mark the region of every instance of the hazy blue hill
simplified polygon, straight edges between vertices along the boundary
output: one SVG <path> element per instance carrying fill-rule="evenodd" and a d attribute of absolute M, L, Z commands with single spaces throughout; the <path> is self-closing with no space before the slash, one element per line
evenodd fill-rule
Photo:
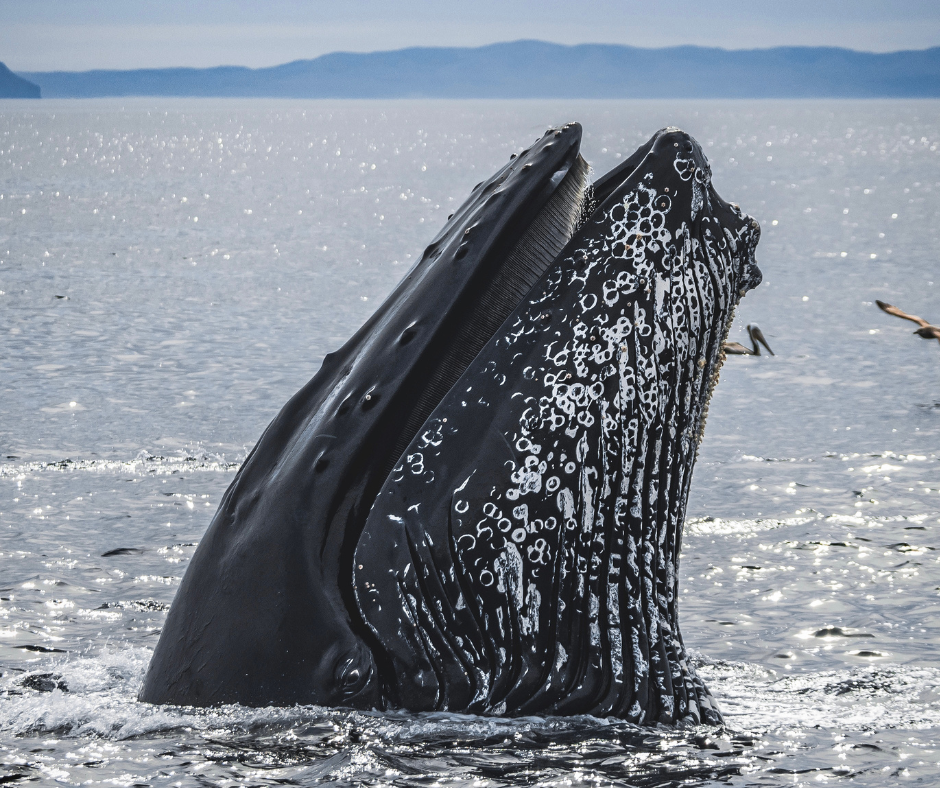
<path fill-rule="evenodd" d="M 0 62 L 0 98 L 40 98 L 40 87 L 13 73 L 9 69 L 4 63 Z"/>
<path fill-rule="evenodd" d="M 537 41 L 518 41 L 475 48 L 417 48 L 361 54 L 335 53 L 264 69 L 235 67 L 77 72 L 32 72 L 23 75 L 38 84 L 46 97 L 135 96 L 248 96 L 378 98 L 417 97 L 468 98 L 546 98 L 867 97 L 940 97 L 940 48 L 879 54 L 835 48 L 786 47 L 760 50 L 728 50 L 692 46 L 655 49 L 593 44 L 566 46 Z"/>

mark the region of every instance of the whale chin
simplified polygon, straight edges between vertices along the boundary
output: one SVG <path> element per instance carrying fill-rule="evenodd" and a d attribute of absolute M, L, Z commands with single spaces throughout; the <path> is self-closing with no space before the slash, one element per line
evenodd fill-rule
<path fill-rule="evenodd" d="M 603 714 L 640 722 L 721 721 L 717 709 L 689 663 L 678 628 L 677 583 L 681 529 L 692 471 L 734 306 L 761 278 L 753 256 L 760 231 L 755 221 L 716 195 L 705 156 L 691 136 L 665 128 L 616 169 L 589 186 L 577 123 L 552 130 L 473 191 L 384 304 L 283 408 L 242 465 L 192 560 L 174 602 L 140 693 L 143 701 L 191 705 L 296 703 L 516 714 Z"/>

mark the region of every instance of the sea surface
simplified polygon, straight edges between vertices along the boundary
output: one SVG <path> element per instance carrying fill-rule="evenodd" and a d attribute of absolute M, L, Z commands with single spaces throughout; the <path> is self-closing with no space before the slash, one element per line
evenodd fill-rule
<path fill-rule="evenodd" d="M 940 343 L 915 337 L 913 325 L 877 310 L 876 297 L 940 324 L 940 101 L 536 102 L 173 100 L 0 101 L 0 782 L 75 785 L 711 786 L 940 785 Z M 713 402 L 692 489 L 681 567 L 681 622 L 685 640 L 725 715 L 724 728 L 637 728 L 612 719 L 475 717 L 447 714 L 366 713 L 313 707 L 197 710 L 139 704 L 135 695 L 181 577 L 235 470 L 280 407 L 377 306 L 473 187 L 552 125 L 574 120 L 584 124 L 583 154 L 601 175 L 664 125 L 680 125 L 699 140 L 711 161 L 717 191 L 760 220 L 762 284 L 739 307 L 731 338 L 746 343 L 745 324 L 759 322 L 776 356 L 728 357 Z"/>

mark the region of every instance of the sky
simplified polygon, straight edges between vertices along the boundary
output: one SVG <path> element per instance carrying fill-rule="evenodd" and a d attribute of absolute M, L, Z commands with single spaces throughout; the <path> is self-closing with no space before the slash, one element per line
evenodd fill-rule
<path fill-rule="evenodd" d="M 940 46 L 940 2 L 933 0 L 579 0 L 473 0 L 467 3 L 437 0 L 0 0 L 0 60 L 16 71 L 119 69 L 183 66 L 204 67 L 219 65 L 269 66 L 337 51 L 364 52 L 418 46 L 475 46 L 530 37 L 564 44 L 613 43 L 650 47 L 690 44 L 738 49 L 794 45 L 830 45 L 877 52 Z"/>

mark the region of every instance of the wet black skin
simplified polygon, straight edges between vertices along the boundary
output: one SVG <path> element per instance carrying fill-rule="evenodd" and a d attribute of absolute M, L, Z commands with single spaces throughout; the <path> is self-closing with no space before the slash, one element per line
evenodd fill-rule
<path fill-rule="evenodd" d="M 388 299 L 340 350 L 327 356 L 319 372 L 284 407 L 267 428 L 228 489 L 187 570 L 166 621 L 138 698 L 144 702 L 204 706 L 235 702 L 251 706 L 315 704 L 371 708 L 386 703 L 373 637 L 358 615 L 351 584 L 351 556 L 372 502 L 398 457 L 440 397 L 488 338 L 466 321 L 522 235 L 578 159 L 581 127 L 572 123 L 547 134 L 476 188 Z M 469 334 L 470 359 L 455 359 L 454 337 Z"/>
<path fill-rule="evenodd" d="M 607 633 L 600 650 L 588 637 L 593 614 L 571 570 L 563 581 L 542 586 L 547 600 L 539 631 L 529 638 L 503 595 L 478 587 L 479 566 L 461 565 L 452 508 L 464 479 L 474 475 L 471 506 L 487 501 L 518 457 L 505 438 L 518 422 L 512 397 L 530 385 L 524 371 L 541 363 L 540 337 L 553 330 L 562 344 L 572 331 L 578 295 L 565 284 L 580 271 L 613 265 L 604 243 L 612 210 L 638 184 L 652 184 L 671 195 L 673 237 L 681 224 L 700 240 L 705 227 L 719 240 L 737 232 L 741 248 L 725 271 L 714 271 L 714 304 L 689 333 L 696 352 L 675 367 L 676 393 L 666 407 L 682 446 L 649 454 L 662 468 L 661 507 L 637 515 L 636 532 L 665 534 L 655 558 L 677 569 L 688 482 L 735 303 L 761 280 L 752 255 L 760 232 L 754 221 L 718 197 L 708 182 L 706 210 L 691 208 L 691 182 L 676 167 L 677 154 L 692 160 L 698 174 L 707 172 L 707 162 L 695 141 L 676 129 L 663 130 L 584 194 L 584 223 L 561 240 L 553 235 L 543 271 L 529 280 L 508 280 L 506 272 L 572 182 L 579 166 L 580 125 L 553 129 L 474 191 L 383 305 L 280 411 L 238 472 L 182 580 L 140 692 L 140 701 L 201 706 L 236 703 L 252 706 L 300 704 L 517 714 L 607 714 L 638 722 L 721 721 L 706 689 L 686 662 L 677 627 L 668 644 L 641 620 L 634 624 L 650 667 L 641 682 L 628 662 L 619 680 L 607 653 L 613 648 Z M 433 458 L 433 476 L 404 480 L 402 459 L 419 447 L 425 431 L 445 423 L 448 440 Z M 654 572 L 651 577 L 667 628 L 677 620 L 673 587 Z M 584 546 L 584 557 L 606 561 L 617 534 L 612 531 Z M 652 314 L 658 292 L 643 279 L 634 304 Z M 652 346 L 646 337 L 622 357 L 637 368 Z M 506 344 L 506 326 L 527 325 L 524 343 Z M 476 388 L 473 415 L 462 399 L 469 380 Z M 424 606 L 416 615 L 402 610 L 405 598 Z M 420 516 L 403 514 L 400 502 L 419 505 Z M 600 575 L 592 569 L 586 586 L 601 588 Z M 659 362 L 679 353 L 656 347 Z M 503 385 L 507 375 L 521 381 L 515 388 Z"/>

